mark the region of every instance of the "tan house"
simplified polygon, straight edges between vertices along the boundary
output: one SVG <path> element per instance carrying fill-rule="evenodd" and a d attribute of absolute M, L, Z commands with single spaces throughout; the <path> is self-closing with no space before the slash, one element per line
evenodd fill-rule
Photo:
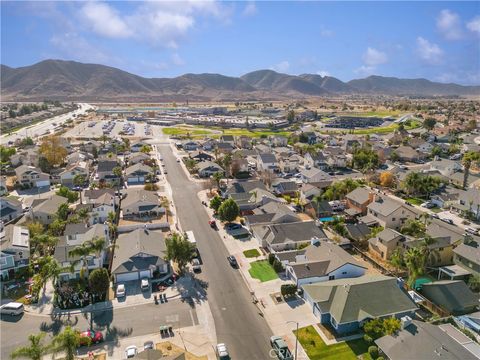
<path fill-rule="evenodd" d="M 369 239 L 368 250 L 374 257 L 378 257 L 385 261 L 389 260 L 392 254 L 395 250 L 401 243 L 405 242 L 405 237 L 400 233 L 391 229 L 387 228 L 382 231 L 375 237 Z"/>
<path fill-rule="evenodd" d="M 379 225 L 385 228 L 390 228 L 398 230 L 405 224 L 408 219 L 416 219 L 417 214 L 411 207 L 389 197 L 376 195 L 374 201 L 367 206 L 368 210 L 367 215 L 359 219 L 369 226 Z"/>
<path fill-rule="evenodd" d="M 345 196 L 346 202 L 347 214 L 352 216 L 361 214 L 362 215 L 367 215 L 367 206 L 374 200 L 375 194 L 372 190 L 364 187 L 359 187 L 349 193 Z"/>

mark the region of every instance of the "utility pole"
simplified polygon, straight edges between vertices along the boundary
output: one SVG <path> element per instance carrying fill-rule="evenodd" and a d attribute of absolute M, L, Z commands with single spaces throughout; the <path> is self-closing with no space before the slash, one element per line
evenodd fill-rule
<path fill-rule="evenodd" d="M 299 326 L 299 322 L 293 321 L 288 321 L 287 324 L 290 323 L 295 323 L 296 325 L 296 331 L 295 336 L 296 334 L 295 351 L 294 360 L 297 360 L 297 356 L 298 342 L 298 334 Z"/>

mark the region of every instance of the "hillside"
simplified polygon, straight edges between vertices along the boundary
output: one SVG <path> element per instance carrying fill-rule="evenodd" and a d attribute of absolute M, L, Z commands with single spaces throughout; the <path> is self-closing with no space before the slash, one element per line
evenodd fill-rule
<path fill-rule="evenodd" d="M 364 79 L 356 79 L 346 83 L 334 77 L 305 74 L 298 76 L 279 73 L 272 70 L 260 70 L 248 73 L 240 77 L 231 77 L 218 74 L 187 74 L 172 78 L 144 78 L 119 69 L 103 65 L 79 63 L 74 61 L 46 60 L 33 65 L 15 68 L 2 65 L 0 69 L 1 83 L 1 95 L 4 100 L 41 100 L 45 99 L 99 101 L 109 100 L 128 101 L 221 100 L 287 99 L 293 97 L 330 96 L 348 94 L 426 95 L 480 95 L 480 87 L 476 87 L 437 83 L 424 79 L 400 79 L 391 77 L 371 76 Z"/>

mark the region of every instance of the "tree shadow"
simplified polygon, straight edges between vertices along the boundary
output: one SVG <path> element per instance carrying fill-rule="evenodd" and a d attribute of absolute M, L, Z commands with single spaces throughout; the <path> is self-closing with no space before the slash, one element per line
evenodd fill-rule
<path fill-rule="evenodd" d="M 194 273 L 189 273 L 174 283 L 173 287 L 179 292 L 182 302 L 187 302 L 193 309 L 195 303 L 199 303 L 207 300 L 207 296 L 208 282 L 196 277 Z"/>
<path fill-rule="evenodd" d="M 44 320 L 40 325 L 40 330 L 44 332 L 51 333 L 55 336 L 59 334 L 62 328 L 63 327 L 68 326 L 75 327 L 78 323 L 79 320 L 77 315 L 73 316 L 69 313 L 63 315 L 61 314 L 52 314 L 50 317 L 52 322 L 48 323 Z"/>

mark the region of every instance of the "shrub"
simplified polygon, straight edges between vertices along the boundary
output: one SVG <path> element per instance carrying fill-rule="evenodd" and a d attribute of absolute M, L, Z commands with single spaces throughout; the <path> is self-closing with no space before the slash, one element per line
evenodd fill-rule
<path fill-rule="evenodd" d="M 275 259 L 272 266 L 273 266 L 274 269 L 277 273 L 283 271 L 283 266 L 281 262 L 279 260 Z"/>
<path fill-rule="evenodd" d="M 371 345 L 373 346 L 369 346 L 368 351 L 368 352 L 373 359 L 376 359 L 378 356 L 378 350 L 377 346 Z"/>
<path fill-rule="evenodd" d="M 378 356 L 376 360 L 384 360 L 384 357 L 380 356 L 379 358 Z"/>
<path fill-rule="evenodd" d="M 366 343 L 371 344 L 373 341 L 372 337 L 366 334 L 363 337 L 363 339 Z"/>
<path fill-rule="evenodd" d="M 273 264 L 275 260 L 276 259 L 274 254 L 272 253 L 271 252 L 268 256 L 268 261 L 270 265 L 274 265 Z"/>
<path fill-rule="evenodd" d="M 294 284 L 283 284 L 285 285 L 281 285 L 281 292 L 282 296 L 286 297 L 295 295 L 297 290 L 297 286 Z"/>

